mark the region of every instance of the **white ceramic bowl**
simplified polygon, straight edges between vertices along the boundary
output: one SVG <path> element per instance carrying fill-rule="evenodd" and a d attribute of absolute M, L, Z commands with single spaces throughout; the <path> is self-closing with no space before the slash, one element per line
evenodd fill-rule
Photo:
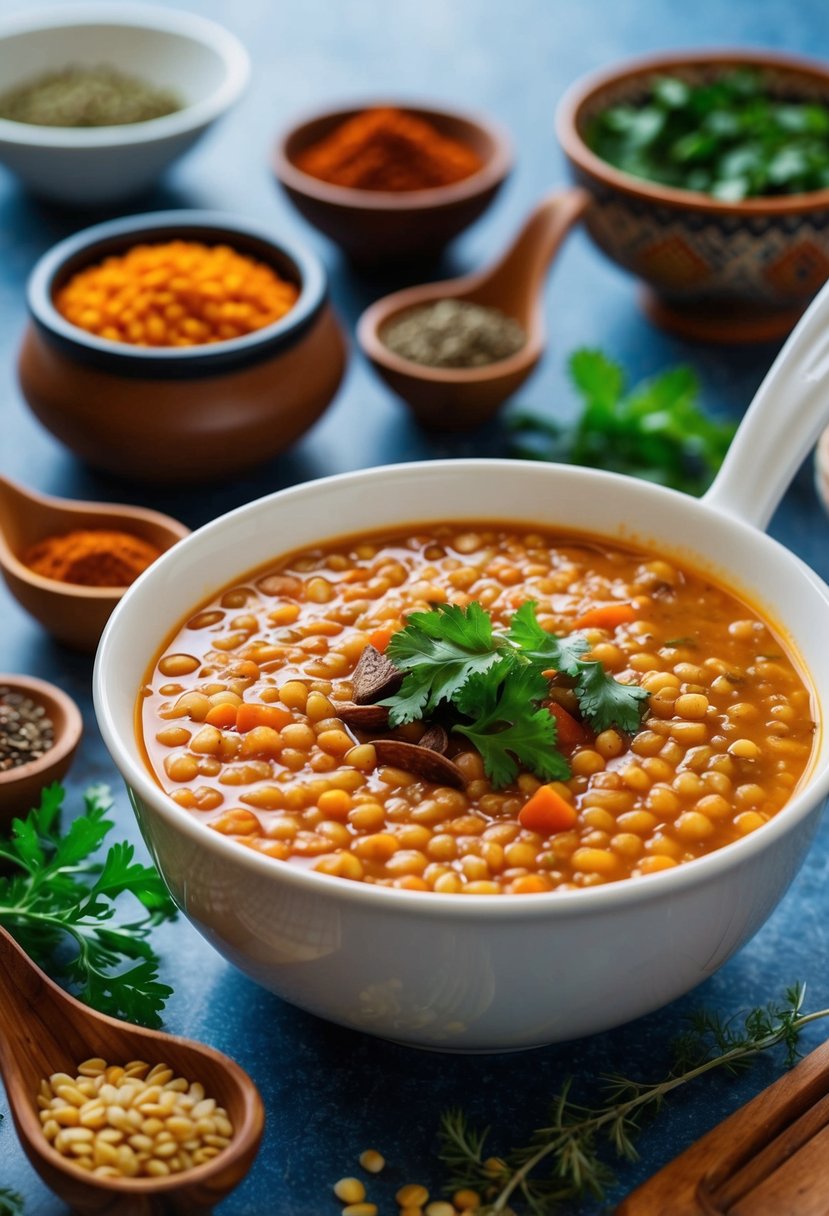
<path fill-rule="evenodd" d="M 32 192 L 49 199 L 75 205 L 111 204 L 149 187 L 166 167 L 194 143 L 239 97 L 249 77 L 249 57 L 238 39 L 216 23 L 186 11 L 111 0 L 107 3 L 94 3 L 22 12 L 0 23 L 0 87 L 5 91 L 47 72 L 71 66 L 110 66 L 160 87 L 176 90 L 185 103 L 180 111 L 142 123 L 92 128 L 60 128 L 0 120 L 0 162 L 17 175 Z"/>
<path fill-rule="evenodd" d="M 717 480 L 703 502 L 647 483 L 586 469 L 507 461 L 465 460 L 386 467 L 308 483 L 244 506 L 197 531 L 162 558 L 129 590 L 110 620 L 96 659 L 94 703 L 105 741 L 126 782 L 143 833 L 177 903 L 211 943 L 250 976 L 299 1006 L 346 1025 L 404 1042 L 453 1050 L 509 1050 L 604 1030 L 657 1008 L 709 976 L 757 931 L 784 893 L 806 853 L 829 787 L 829 741 L 821 708 L 829 703 L 829 590 L 799 559 L 760 532 L 789 478 L 827 420 L 829 401 L 814 387 L 829 355 L 829 286 L 803 318 L 758 394 Z M 668 872 L 580 891 L 521 896 L 453 896 L 392 890 L 340 880 L 269 859 L 210 830 L 163 793 L 145 767 L 135 736 L 135 701 L 148 667 L 172 628 L 202 599 L 277 555 L 331 536 L 417 522 L 498 519 L 585 531 L 649 547 L 725 582 L 772 621 L 812 687 L 818 726 L 811 768 L 790 802 L 772 821 L 745 839 Z"/>

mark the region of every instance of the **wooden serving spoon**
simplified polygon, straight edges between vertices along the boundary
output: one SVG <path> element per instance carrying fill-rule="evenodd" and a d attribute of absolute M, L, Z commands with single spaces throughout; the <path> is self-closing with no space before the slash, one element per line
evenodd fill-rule
<path fill-rule="evenodd" d="M 92 1010 L 63 991 L 34 964 L 6 930 L 0 927 L 0 1068 L 19 1139 L 31 1163 L 48 1187 L 80 1216 L 174 1216 L 191 1216 L 209 1211 L 242 1180 L 256 1156 L 264 1125 L 264 1107 L 253 1081 L 233 1060 L 206 1046 L 179 1037 L 131 1025 Z M 74 1076 L 79 1063 L 96 1056 L 118 1065 L 140 1058 L 151 1064 L 167 1062 L 176 1074 L 203 1083 L 206 1093 L 226 1109 L 235 1131 L 229 1146 L 209 1162 L 163 1178 L 97 1178 L 54 1150 L 43 1134 L 36 1100 L 40 1081 L 60 1070 Z"/>
<path fill-rule="evenodd" d="M 35 573 L 20 558 L 28 547 L 47 536 L 64 534 L 74 530 L 101 529 L 127 531 L 153 544 L 163 552 L 189 533 L 189 529 L 173 518 L 152 510 L 134 506 L 69 500 L 40 494 L 0 476 L 0 572 L 17 601 L 58 640 L 79 650 L 94 651 L 106 622 L 126 588 L 120 587 L 96 587 L 58 582 Z"/>
<path fill-rule="evenodd" d="M 356 333 L 363 350 L 381 376 L 408 405 L 422 425 L 443 430 L 464 430 L 487 420 L 532 372 L 545 349 L 541 294 L 546 272 L 565 235 L 592 201 L 586 190 L 575 187 L 551 193 L 536 206 L 508 250 L 491 267 L 467 276 L 405 289 L 379 299 L 361 315 Z M 383 342 L 383 329 L 394 317 L 415 307 L 434 303 L 442 299 L 458 299 L 497 309 L 519 322 L 527 336 L 526 344 L 513 356 L 476 368 L 437 368 L 417 364 L 392 352 Z"/>
<path fill-rule="evenodd" d="M 616 1216 L 825 1216 L 829 1204 L 829 1043 L 822 1044 L 795 1067 L 703 1137 L 627 1197 L 616 1210 Z"/>

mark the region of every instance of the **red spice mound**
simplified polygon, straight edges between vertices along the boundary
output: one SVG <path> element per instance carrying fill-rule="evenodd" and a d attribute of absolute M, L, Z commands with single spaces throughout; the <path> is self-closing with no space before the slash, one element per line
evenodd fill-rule
<path fill-rule="evenodd" d="M 128 587 L 161 553 L 155 545 L 133 534 L 115 530 L 93 530 L 89 529 L 48 537 L 30 547 L 23 557 L 25 564 L 44 577 L 67 583 L 98 587 Z"/>
<path fill-rule="evenodd" d="M 324 138 L 301 152 L 295 158 L 295 166 L 310 175 L 333 184 L 356 189 L 390 191 L 413 191 L 443 186 L 464 179 L 480 169 L 483 162 L 476 151 L 464 143 L 443 135 L 429 122 L 395 108 L 375 108 L 350 118 Z"/>

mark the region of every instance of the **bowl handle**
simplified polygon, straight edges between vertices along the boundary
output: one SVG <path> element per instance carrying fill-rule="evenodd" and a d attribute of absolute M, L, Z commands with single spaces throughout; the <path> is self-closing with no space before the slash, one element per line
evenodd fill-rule
<path fill-rule="evenodd" d="M 829 286 L 827 282 L 813 301 L 787 340 L 760 386 L 733 440 L 719 472 L 703 499 L 710 506 L 764 530 L 797 470 L 829 420 Z"/>

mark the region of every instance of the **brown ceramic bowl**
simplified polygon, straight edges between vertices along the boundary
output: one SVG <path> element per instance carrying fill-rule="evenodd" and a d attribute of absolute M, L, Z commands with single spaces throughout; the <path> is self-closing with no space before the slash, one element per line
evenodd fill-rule
<path fill-rule="evenodd" d="M 278 137 L 272 163 L 277 180 L 303 217 L 341 247 L 352 260 L 362 265 L 434 255 L 485 211 L 508 175 L 512 164 L 511 142 L 504 129 L 487 118 L 458 111 L 385 99 L 374 99 L 306 116 Z M 298 154 L 359 112 L 379 106 L 394 106 L 425 120 L 444 134 L 473 148 L 482 159 L 482 167 L 474 174 L 449 186 L 403 192 L 355 189 L 329 184 L 298 169 L 294 161 Z"/>
<path fill-rule="evenodd" d="M 155 511 L 134 506 L 67 500 L 39 494 L 0 476 L 0 572 L 12 595 L 56 640 L 77 650 L 93 653 L 110 614 L 127 587 L 96 587 L 67 583 L 42 576 L 24 563 L 22 557 L 30 546 L 51 535 L 61 535 L 75 530 L 110 529 L 127 531 L 149 542 L 164 553 L 189 533 L 189 529 L 175 519 Z"/>
<path fill-rule="evenodd" d="M 81 738 L 83 726 L 80 712 L 74 701 L 56 686 L 34 677 L 0 674 L 0 688 L 22 694 L 43 708 L 53 724 L 54 743 L 40 758 L 0 773 L 0 826 L 6 827 L 13 817 L 23 815 L 38 803 L 41 789 L 52 782 L 60 780 L 69 768 Z"/>
<path fill-rule="evenodd" d="M 38 261 L 28 284 L 30 322 L 19 357 L 20 386 L 31 409 L 46 428 L 87 463 L 112 473 L 146 481 L 173 483 L 223 478 L 277 455 L 306 431 L 326 409 L 338 388 L 345 365 L 345 342 L 328 301 L 325 274 L 318 260 L 306 250 L 275 240 L 265 229 L 217 212 L 174 211 L 116 220 L 90 228 L 58 244 Z M 218 344 L 188 347 L 140 347 L 99 338 L 66 321 L 54 306 L 54 294 L 74 272 L 140 243 L 162 243 L 176 238 L 225 245 L 267 263 L 301 288 L 297 303 L 283 319 L 254 333 Z"/>
<path fill-rule="evenodd" d="M 771 52 L 739 50 L 666 53 L 633 61 L 578 81 L 563 98 L 557 112 L 557 131 L 576 181 L 594 195 L 584 220 L 593 239 L 611 259 L 640 278 L 645 286 L 645 309 L 656 323 L 688 337 L 717 341 L 756 341 L 779 337 L 788 332 L 829 273 L 829 189 L 794 195 L 752 198 L 739 203 L 721 202 L 705 194 L 666 187 L 619 171 L 590 150 L 585 137 L 593 118 L 612 105 L 642 102 L 654 75 L 670 74 L 692 84 L 708 81 L 730 68 L 748 65 L 760 70 L 771 94 L 793 100 L 814 100 L 829 105 L 829 64 Z"/>

